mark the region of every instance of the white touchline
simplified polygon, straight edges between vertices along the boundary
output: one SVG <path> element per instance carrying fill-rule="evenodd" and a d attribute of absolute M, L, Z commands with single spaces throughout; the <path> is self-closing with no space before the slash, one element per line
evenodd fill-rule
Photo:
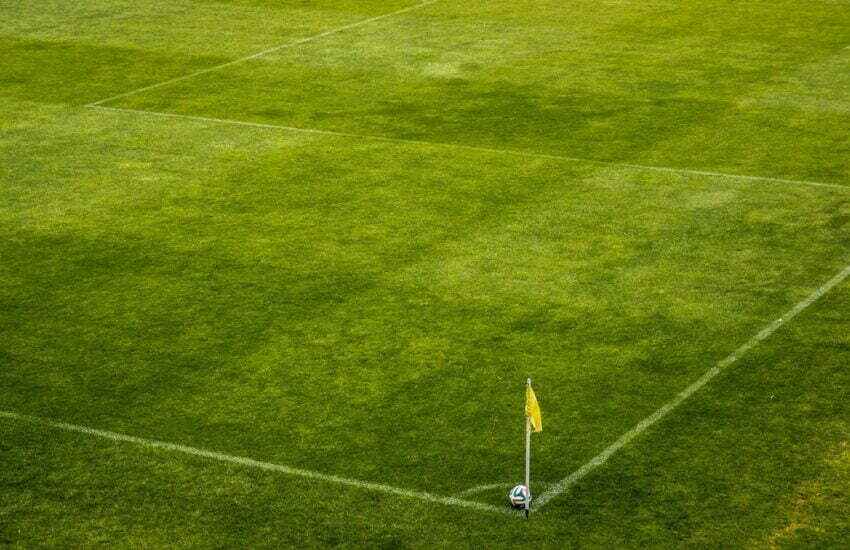
<path fill-rule="evenodd" d="M 378 16 L 362 20 L 300 39 L 289 42 L 231 61 L 168 80 L 119 94 L 92 103 L 86 106 L 96 106 L 147 91 L 163 87 L 235 65 L 241 63 L 262 57 L 275 52 L 307 43 L 332 35 L 388 18 L 426 7 L 441 0 L 428 0 L 419 4 Z"/>
<path fill-rule="evenodd" d="M 782 316 L 764 328 L 756 335 L 710 369 L 704 375 L 651 415 L 643 420 L 594 458 L 570 475 L 559 482 L 535 499 L 535 506 L 538 510 L 550 500 L 560 495 L 596 468 L 606 463 L 609 458 L 680 405 L 753 348 L 769 337 L 783 325 L 791 320 L 850 276 L 850 264 L 843 270 Z"/>
<path fill-rule="evenodd" d="M 216 124 L 220 124 L 322 135 L 422 146 L 461 149 L 489 153 L 605 166 L 629 168 L 640 170 L 705 176 L 723 179 L 821 187 L 835 189 L 850 193 L 850 186 L 812 181 L 787 179 L 763 176 L 743 175 L 692 169 L 644 165 L 612 161 L 606 161 L 534 152 L 515 149 L 500 149 L 471 145 L 435 142 L 382 136 L 367 135 L 329 130 L 311 129 L 264 123 L 258 123 L 227 119 L 132 109 L 90 105 L 92 109 L 107 112 L 124 113 L 154 117 L 178 119 Z"/>
<path fill-rule="evenodd" d="M 510 514 L 509 509 L 476 502 L 395 487 L 384 484 L 351 479 L 237 456 L 171 443 L 148 439 L 66 423 L 54 421 L 8 411 L 0 411 L 0 417 L 72 432 L 80 433 L 118 442 L 124 442 L 146 447 L 180 453 L 227 463 L 330 483 L 348 486 L 370 491 L 390 494 L 444 505 L 461 507 L 480 511 Z"/>

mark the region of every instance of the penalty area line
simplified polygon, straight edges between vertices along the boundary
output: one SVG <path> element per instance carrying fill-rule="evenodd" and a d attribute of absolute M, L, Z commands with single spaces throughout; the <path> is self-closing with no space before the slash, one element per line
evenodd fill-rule
<path fill-rule="evenodd" d="M 744 355 L 770 336 L 844 281 L 850 276 L 850 264 L 783 315 L 765 327 L 757 334 L 709 370 L 705 374 L 652 414 L 640 422 L 599 454 L 570 475 L 559 482 L 534 500 L 537 510 L 554 498 L 562 494 L 594 470 L 603 465 L 616 453 L 649 428 L 665 417 L 711 381 L 735 363 Z"/>
<path fill-rule="evenodd" d="M 237 456 L 178 444 L 149 439 L 31 416 L 8 411 L 0 411 L 0 417 L 50 428 L 87 435 L 116 442 L 128 443 L 143 447 L 199 457 L 219 462 L 234 464 L 244 467 L 262 470 L 322 482 L 346 486 L 369 491 L 383 493 L 438 504 L 469 509 L 484 512 L 513 515 L 509 509 L 453 497 L 446 497 L 424 492 L 400 488 L 384 484 L 353 479 Z"/>
<path fill-rule="evenodd" d="M 179 82 L 190 79 L 248 61 L 260 58 L 278 51 L 291 48 L 323 38 L 385 19 L 423 8 L 434 4 L 441 0 L 427 0 L 427 1 L 392 12 L 362 20 L 289 42 L 240 58 L 221 64 L 168 80 L 119 94 L 86 105 L 90 107 L 101 105 L 115 100 L 160 88 Z"/>
<path fill-rule="evenodd" d="M 184 120 L 210 124 L 228 125 L 260 129 L 283 131 L 305 134 L 321 135 L 406 145 L 450 149 L 456 149 L 526 158 L 534 158 L 565 162 L 589 164 L 593 165 L 663 173 L 694 175 L 729 180 L 736 180 L 798 186 L 804 186 L 834 189 L 850 194 L 850 186 L 805 180 L 797 180 L 764 176 L 745 175 L 701 170 L 629 163 L 550 154 L 518 149 L 503 149 L 456 143 L 449 143 L 381 136 L 262 123 L 210 117 L 104 106 L 97 104 L 85 106 L 96 111 L 129 114 L 157 118 Z"/>

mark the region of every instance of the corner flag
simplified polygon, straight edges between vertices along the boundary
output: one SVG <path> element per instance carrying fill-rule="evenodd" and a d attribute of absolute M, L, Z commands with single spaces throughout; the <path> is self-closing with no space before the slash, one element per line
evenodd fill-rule
<path fill-rule="evenodd" d="M 529 419 L 534 432 L 542 432 L 542 420 L 541 413 L 538 401 L 529 381 L 526 392 L 526 399 L 525 414 Z"/>
<path fill-rule="evenodd" d="M 531 432 L 542 432 L 542 419 L 539 404 L 531 385 L 531 379 L 527 379 L 525 411 L 525 441 L 526 445 L 525 462 L 525 486 L 528 492 L 528 496 L 525 503 L 525 512 L 526 518 L 528 518 L 531 505 L 532 495 L 530 486 L 531 452 Z"/>

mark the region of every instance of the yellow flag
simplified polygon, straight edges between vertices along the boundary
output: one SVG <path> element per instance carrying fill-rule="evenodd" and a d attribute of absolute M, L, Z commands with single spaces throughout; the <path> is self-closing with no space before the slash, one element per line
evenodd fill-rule
<path fill-rule="evenodd" d="M 530 384 L 527 385 L 526 398 L 525 414 L 530 419 L 532 428 L 534 432 L 542 432 L 542 420 L 540 408 L 535 394 Z"/>

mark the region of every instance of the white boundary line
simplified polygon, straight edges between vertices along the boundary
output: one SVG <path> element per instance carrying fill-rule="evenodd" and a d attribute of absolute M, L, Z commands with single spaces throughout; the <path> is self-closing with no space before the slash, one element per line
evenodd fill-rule
<path fill-rule="evenodd" d="M 428 0 L 421 3 L 389 13 L 362 20 L 300 39 L 285 43 L 254 54 L 178 77 L 165 81 L 112 96 L 86 105 L 88 107 L 96 106 L 143 92 L 163 87 L 235 65 L 240 63 L 259 58 L 278 51 L 311 42 L 329 36 L 385 19 L 423 8 L 433 4 L 441 0 Z"/>
<path fill-rule="evenodd" d="M 836 189 L 850 193 L 850 186 L 812 181 L 787 179 L 762 176 L 743 175 L 700 170 L 597 160 L 511 149 L 501 149 L 470 145 L 435 142 L 325 130 L 295 127 L 263 123 L 257 123 L 228 119 L 110 107 L 94 104 L 87 106 L 93 109 L 106 112 L 125 113 L 153 117 L 177 119 L 217 124 L 221 124 L 322 135 L 422 146 L 461 149 L 482 152 L 531 158 L 536 158 L 578 163 L 669 173 L 697 175 L 732 180 L 808 186 Z"/>
<path fill-rule="evenodd" d="M 460 507 L 485 512 L 511 514 L 510 509 L 451 497 L 444 497 L 425 492 L 416 491 L 395 487 L 389 485 L 346 478 L 237 456 L 171 443 L 148 439 L 30 416 L 8 411 L 0 411 L 0 417 L 66 431 L 84 434 L 118 442 L 129 443 L 144 447 L 179 453 L 226 463 L 324 482 L 342 485 L 375 492 L 379 492 L 443 505 Z"/>
<path fill-rule="evenodd" d="M 785 324 L 790 321 L 850 276 L 850 264 L 824 284 L 805 299 L 797 304 L 784 315 L 767 326 L 756 335 L 710 369 L 704 375 L 651 415 L 646 418 L 591 460 L 573 473 L 559 482 L 535 499 L 535 505 L 538 510 L 552 499 L 560 495 L 599 466 L 603 465 L 616 453 L 638 436 L 678 407 L 722 372 L 735 363 L 745 354 L 774 333 Z"/>

